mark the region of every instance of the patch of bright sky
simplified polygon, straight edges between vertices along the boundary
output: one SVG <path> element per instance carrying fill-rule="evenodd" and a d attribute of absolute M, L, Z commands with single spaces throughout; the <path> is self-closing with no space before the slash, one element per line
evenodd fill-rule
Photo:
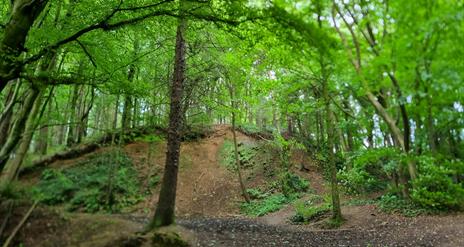
<path fill-rule="evenodd" d="M 458 102 L 454 102 L 453 106 L 456 111 L 460 113 L 463 113 L 464 111 L 464 106 L 460 103 Z"/>
<path fill-rule="evenodd" d="M 266 0 L 249 0 L 246 7 L 255 8 L 261 9 L 270 7 L 272 5 L 270 1 Z"/>
<path fill-rule="evenodd" d="M 274 80 L 278 79 L 277 78 L 276 73 L 274 70 L 270 70 L 269 72 L 268 70 L 268 75 L 269 79 Z"/>

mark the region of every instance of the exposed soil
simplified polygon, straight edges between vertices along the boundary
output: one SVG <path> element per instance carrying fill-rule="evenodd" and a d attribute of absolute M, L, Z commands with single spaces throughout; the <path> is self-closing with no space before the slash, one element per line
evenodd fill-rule
<path fill-rule="evenodd" d="M 233 139 L 229 126 L 217 126 L 212 135 L 199 141 L 182 143 L 176 206 L 179 225 L 191 230 L 195 235 L 194 246 L 464 246 L 464 214 L 452 214 L 441 216 L 422 216 L 411 218 L 379 212 L 375 205 L 353 206 L 342 206 L 342 212 L 346 221 L 340 228 L 331 230 L 322 229 L 319 222 L 306 225 L 292 225 L 288 220 L 294 213 L 293 205 L 289 205 L 278 211 L 259 218 L 249 218 L 239 215 L 239 205 L 242 200 L 236 174 L 219 165 L 219 151 L 225 139 Z M 40 206 L 36 209 L 15 239 L 15 247 L 21 243 L 25 246 L 104 246 L 118 238 L 131 235 L 142 230 L 150 218 L 159 196 L 156 189 L 151 196 L 124 215 L 109 215 L 70 213 L 65 213 L 60 209 Z M 153 145 L 145 142 L 135 142 L 125 146 L 124 150 L 132 159 L 141 179 L 147 187 L 150 177 L 162 174 L 165 157 L 165 141 Z M 294 170 L 301 176 L 308 178 L 313 192 L 322 196 L 329 191 L 317 165 L 308 158 L 297 153 L 293 155 Z M 15 208 L 12 219 L 6 231 L 7 235 L 19 221 L 28 209 L 28 203 Z M 77 159 L 58 162 L 51 165 L 52 169 L 75 165 L 84 156 Z M 246 182 L 250 186 L 258 186 L 264 183 L 262 174 L 255 174 L 253 179 Z M 238 141 L 251 142 L 255 139 L 238 132 Z M 33 173 L 24 178 L 29 183 L 37 180 L 38 173 Z M 6 213 L 4 205 L 0 202 L 0 223 Z M 95 152 L 104 152 L 109 148 L 101 148 Z"/>
<path fill-rule="evenodd" d="M 238 215 L 239 211 L 239 204 L 242 200 L 237 176 L 233 173 L 223 168 L 219 163 L 219 151 L 225 139 L 232 139 L 232 134 L 228 126 L 217 126 L 213 134 L 206 138 L 193 142 L 183 142 L 181 146 L 181 152 L 180 167 L 178 177 L 176 208 L 177 216 L 193 216 L 197 215 L 220 216 Z M 148 150 L 150 145 L 143 142 L 138 142 L 130 144 L 125 147 L 125 151 L 132 159 L 135 166 L 141 174 L 149 174 L 154 172 L 161 175 L 164 167 L 166 147 L 164 141 L 157 144 L 154 148 L 156 151 L 147 165 Z M 140 209 L 147 209 L 152 212 L 153 205 L 156 205 L 158 200 L 158 193 L 154 193 L 153 195 L 140 205 Z M 238 141 L 249 141 L 252 139 L 237 131 L 237 137 Z"/>

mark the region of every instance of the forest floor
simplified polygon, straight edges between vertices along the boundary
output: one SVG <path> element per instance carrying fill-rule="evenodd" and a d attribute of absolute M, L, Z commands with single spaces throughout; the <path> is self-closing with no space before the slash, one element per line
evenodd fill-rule
<path fill-rule="evenodd" d="M 261 217 L 248 217 L 240 214 L 240 204 L 242 200 L 236 175 L 219 164 L 219 153 L 224 140 L 233 138 L 229 126 L 218 126 L 210 137 L 192 142 L 182 143 L 176 206 L 177 224 L 191 232 L 194 237 L 192 241 L 194 246 L 464 246 L 464 214 L 455 214 L 409 217 L 381 212 L 375 205 L 343 206 L 341 210 L 346 221 L 338 229 L 326 229 L 320 221 L 304 225 L 294 225 L 288 220 L 294 213 L 293 205 L 289 204 L 278 211 Z M 28 221 L 18 234 L 16 243 L 21 243 L 25 246 L 110 246 L 107 241 L 131 235 L 142 230 L 152 215 L 154 206 L 159 197 L 156 191 L 128 213 L 122 214 L 92 214 L 64 212 L 61 208 L 41 206 L 34 210 Z M 154 147 L 145 142 L 140 141 L 125 145 L 124 150 L 131 158 L 142 179 L 146 179 L 147 174 L 161 173 L 164 165 L 165 142 L 160 142 Z M 295 169 L 298 174 L 308 179 L 314 192 L 321 195 L 326 193 L 327 187 L 318 167 L 305 157 L 304 164 L 308 171 L 303 172 Z M 27 203 L 14 210 L 9 230 L 16 225 L 28 209 Z M 246 174 L 248 187 L 256 187 L 263 183 L 264 177 L 259 174 Z M 56 162 L 51 167 L 73 166 L 79 159 Z M 238 140 L 244 142 L 254 142 L 254 138 L 238 133 Z M 31 174 L 22 179 L 31 184 L 37 175 Z M 149 147 L 157 151 L 147 156 Z M 5 214 L 5 208 L 0 208 L 0 216 Z M 104 147 L 96 152 L 105 152 Z"/>

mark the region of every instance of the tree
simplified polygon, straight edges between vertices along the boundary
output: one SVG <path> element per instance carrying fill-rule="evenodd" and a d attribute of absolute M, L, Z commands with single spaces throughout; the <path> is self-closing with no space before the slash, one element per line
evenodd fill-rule
<path fill-rule="evenodd" d="M 174 223 L 175 211 L 176 190 L 177 186 L 177 177 L 179 162 L 182 124 L 183 122 L 182 105 L 183 85 L 185 80 L 186 58 L 186 45 L 185 34 L 187 26 L 187 21 L 185 17 L 181 17 L 178 24 L 176 38 L 176 42 L 174 66 L 174 74 L 171 87 L 170 104 L 169 123 L 167 141 L 167 148 L 165 168 L 159 198 L 154 217 L 149 226 L 150 229 L 162 226 L 166 226 Z"/>

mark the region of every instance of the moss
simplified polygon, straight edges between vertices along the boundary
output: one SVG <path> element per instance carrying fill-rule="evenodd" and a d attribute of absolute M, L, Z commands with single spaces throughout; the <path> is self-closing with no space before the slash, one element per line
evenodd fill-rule
<path fill-rule="evenodd" d="M 346 220 L 343 218 L 330 218 L 326 223 L 327 229 L 335 229 L 340 227 Z"/>
<path fill-rule="evenodd" d="M 186 247 L 190 246 L 186 241 L 182 239 L 180 235 L 176 232 L 172 231 L 158 231 L 153 234 L 152 239 L 152 245 L 150 246 L 157 247 Z"/>

